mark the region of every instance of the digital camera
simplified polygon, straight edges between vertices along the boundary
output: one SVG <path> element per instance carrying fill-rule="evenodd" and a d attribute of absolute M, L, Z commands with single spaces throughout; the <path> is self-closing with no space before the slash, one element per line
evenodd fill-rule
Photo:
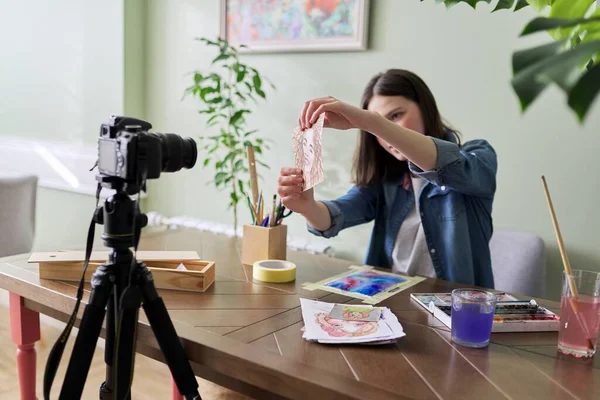
<path fill-rule="evenodd" d="M 162 172 L 175 172 L 183 168 L 190 169 L 195 165 L 197 157 L 197 149 L 195 141 L 190 138 L 183 138 L 175 134 L 150 133 L 151 124 L 142 120 L 128 117 L 116 116 L 111 116 L 109 122 L 101 125 L 98 143 L 98 166 L 100 182 L 107 182 L 122 181 L 128 189 L 129 194 L 138 191 L 146 179 L 157 179 Z"/>

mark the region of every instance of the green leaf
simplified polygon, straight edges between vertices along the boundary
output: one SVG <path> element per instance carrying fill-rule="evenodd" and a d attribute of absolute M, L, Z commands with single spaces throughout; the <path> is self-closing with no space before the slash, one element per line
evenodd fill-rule
<path fill-rule="evenodd" d="M 213 93 L 217 91 L 215 87 L 209 86 L 210 87 L 205 87 L 200 90 L 200 96 L 202 99 L 202 100 L 206 101 L 206 95 Z"/>
<path fill-rule="evenodd" d="M 572 19 L 554 18 L 538 17 L 529 22 L 525 27 L 519 36 L 525 36 L 533 33 L 560 28 L 573 27 L 579 25 L 583 25 L 583 26 L 596 21 L 600 21 L 600 15 L 592 18 L 578 18 Z"/>
<path fill-rule="evenodd" d="M 526 68 L 530 67 L 540 61 L 559 53 L 564 48 L 565 40 L 554 42 L 528 49 L 518 51 L 514 53 L 512 59 L 513 75 L 516 75 Z"/>
<path fill-rule="evenodd" d="M 226 172 L 219 172 L 215 175 L 214 180 L 216 185 L 218 186 L 224 182 L 228 175 Z"/>
<path fill-rule="evenodd" d="M 201 114 L 210 114 L 215 112 L 217 110 L 213 107 L 209 107 L 209 108 L 202 110 L 197 111 Z"/>
<path fill-rule="evenodd" d="M 229 152 L 224 159 L 223 162 L 224 163 L 228 162 L 229 160 L 235 157 L 236 153 L 234 150 L 233 152 Z"/>
<path fill-rule="evenodd" d="M 210 159 L 208 158 L 204 160 L 203 165 L 205 167 L 209 165 L 210 161 Z"/>
<path fill-rule="evenodd" d="M 237 83 L 242 82 L 244 78 L 246 75 L 246 70 L 244 69 L 237 71 L 236 80 Z"/>
<path fill-rule="evenodd" d="M 230 119 L 229 123 L 230 125 L 234 125 L 237 123 L 238 123 L 245 113 L 249 113 L 250 111 L 251 110 L 243 109 L 235 112 Z"/>
<path fill-rule="evenodd" d="M 249 131 L 244 134 L 244 137 L 247 137 L 259 131 L 256 128 L 255 130 Z"/>
<path fill-rule="evenodd" d="M 539 13 L 544 10 L 544 9 L 550 5 L 551 5 L 554 0 L 526 0 L 529 4 L 535 11 Z"/>
<path fill-rule="evenodd" d="M 594 101 L 600 90 L 600 64 L 597 64 L 586 72 L 573 87 L 569 95 L 568 103 L 571 109 L 575 111 L 580 121 L 583 121 L 590 107 Z"/>
<path fill-rule="evenodd" d="M 239 191 L 243 193 L 245 192 L 244 188 L 244 184 L 243 181 L 242 181 L 238 179 L 237 181 L 239 190 L 241 190 Z"/>
<path fill-rule="evenodd" d="M 261 89 L 257 88 L 255 90 L 258 95 L 263 98 L 266 98 L 266 96 L 264 92 Z"/>
<path fill-rule="evenodd" d="M 233 206 L 234 205 L 238 203 L 239 199 L 239 198 L 236 194 L 232 192 L 231 194 L 230 192 L 230 197 L 232 201 Z"/>
<path fill-rule="evenodd" d="M 493 12 L 498 11 L 504 9 L 511 9 L 513 6 L 516 0 L 499 0 L 496 6 L 492 11 Z"/>
<path fill-rule="evenodd" d="M 203 79 L 203 77 L 201 73 L 195 73 L 194 78 L 195 84 L 198 85 Z"/>
<path fill-rule="evenodd" d="M 256 160 L 257 163 L 268 169 L 270 169 L 270 167 L 268 165 L 261 161 L 260 160 Z"/>
<path fill-rule="evenodd" d="M 519 10 L 528 6 L 529 6 L 528 0 L 517 0 L 517 3 L 514 10 L 515 12 Z"/>
<path fill-rule="evenodd" d="M 225 115 L 221 114 L 215 114 L 208 119 L 207 124 L 208 125 L 210 126 L 210 124 L 217 120 L 219 118 L 226 117 Z"/>
<path fill-rule="evenodd" d="M 217 45 L 217 43 L 206 38 L 202 37 L 203 38 L 195 38 L 195 40 L 198 40 L 203 42 L 209 45 Z"/>
<path fill-rule="evenodd" d="M 233 167 L 234 172 L 237 172 L 243 168 L 244 164 L 244 160 L 240 159 L 239 160 L 238 159 L 234 165 L 234 169 Z"/>
<path fill-rule="evenodd" d="M 212 60 L 211 64 L 213 64 L 219 61 L 228 59 L 230 56 L 227 54 L 220 54 Z"/>
<path fill-rule="evenodd" d="M 260 90 L 260 89 L 262 85 L 262 81 L 259 75 L 257 74 L 256 73 L 253 77 L 253 83 L 254 87 L 257 91 Z"/>
<path fill-rule="evenodd" d="M 549 53 L 526 66 L 515 73 L 511 83 L 520 100 L 523 111 L 528 107 L 550 82 L 554 82 L 568 94 L 582 78 L 578 66 L 583 60 L 588 59 L 595 53 L 600 51 L 600 40 L 579 45 L 578 47 L 564 51 L 558 54 Z M 578 105 L 578 110 L 587 110 L 585 101 L 573 97 L 570 101 Z M 528 50 L 524 50 L 520 52 L 522 57 L 528 58 L 527 52 L 538 52 L 541 46 Z M 531 60 L 535 57 L 528 57 Z"/>

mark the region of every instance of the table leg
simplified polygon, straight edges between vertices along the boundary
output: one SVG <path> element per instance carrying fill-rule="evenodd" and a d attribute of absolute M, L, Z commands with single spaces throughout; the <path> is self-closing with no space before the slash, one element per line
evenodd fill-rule
<path fill-rule="evenodd" d="M 21 400 L 36 400 L 36 357 L 35 342 L 40 339 L 40 322 L 38 313 L 24 307 L 22 297 L 13 293 L 9 293 L 10 320 L 11 322 L 11 336 L 13 341 L 17 347 L 16 359 L 18 376 L 21 395 Z"/>
<path fill-rule="evenodd" d="M 184 398 L 180 393 L 173 377 L 171 377 L 172 396 L 172 400 L 184 400 Z"/>

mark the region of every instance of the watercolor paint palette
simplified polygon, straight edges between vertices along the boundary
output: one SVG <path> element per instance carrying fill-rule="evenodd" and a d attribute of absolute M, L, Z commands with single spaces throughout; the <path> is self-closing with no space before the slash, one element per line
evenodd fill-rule
<path fill-rule="evenodd" d="M 492 332 L 525 332 L 558 331 L 559 325 L 559 316 L 547 309 L 538 305 L 533 299 L 529 300 L 520 300 L 510 295 L 502 293 L 497 295 L 498 299 L 492 327 Z M 449 328 L 451 328 L 451 293 L 411 293 L 411 298 L 428 311 L 436 318 Z"/>

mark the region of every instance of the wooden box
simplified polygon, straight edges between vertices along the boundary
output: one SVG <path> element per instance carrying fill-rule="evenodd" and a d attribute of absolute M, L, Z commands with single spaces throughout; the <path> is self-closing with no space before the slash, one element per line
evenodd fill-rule
<path fill-rule="evenodd" d="M 202 292 L 208 289 L 215 280 L 215 262 L 200 260 L 198 254 L 193 251 L 137 251 L 137 259 L 144 262 L 152 273 L 156 289 L 169 289 Z M 45 279 L 72 281 L 80 281 L 86 252 L 78 251 L 60 251 L 58 252 L 33 252 L 27 262 L 39 264 L 39 277 Z M 93 251 L 89 263 L 84 280 L 88 283 L 92 275 L 98 266 L 108 260 L 108 251 Z M 180 264 L 184 264 L 185 270 L 176 270 Z"/>
<path fill-rule="evenodd" d="M 286 260 L 287 254 L 287 226 L 282 224 L 272 227 L 262 227 L 254 225 L 244 225 L 243 229 L 242 248 L 242 263 L 246 265 L 251 265 L 257 261 L 269 259 Z"/>

